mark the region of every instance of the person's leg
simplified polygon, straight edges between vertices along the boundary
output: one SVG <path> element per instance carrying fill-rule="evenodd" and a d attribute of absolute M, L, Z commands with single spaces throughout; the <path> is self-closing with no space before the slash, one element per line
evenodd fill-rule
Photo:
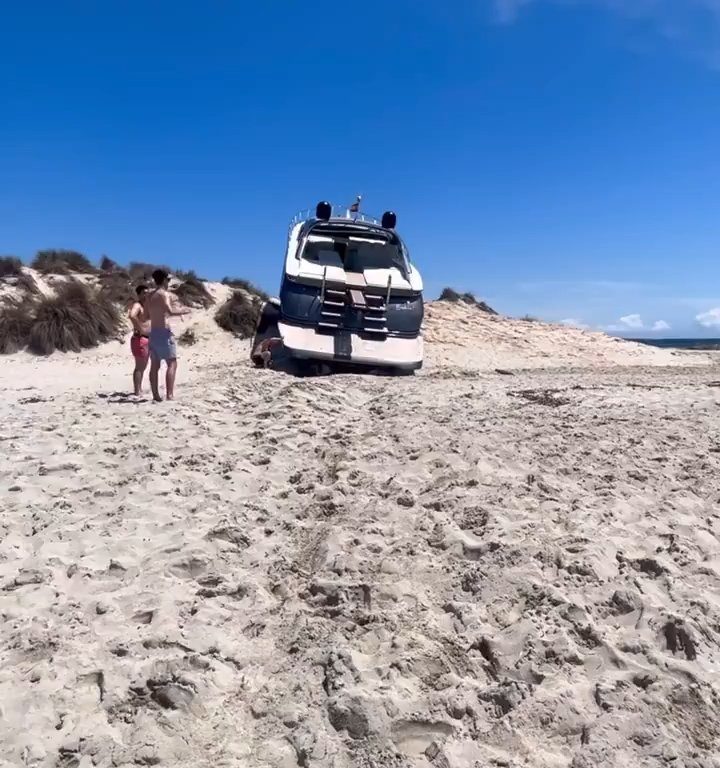
<path fill-rule="evenodd" d="M 176 376 L 177 364 L 177 353 L 175 339 L 172 333 L 168 332 L 167 341 L 167 351 L 166 390 L 166 398 L 170 400 L 174 399 L 174 388 Z"/>
<path fill-rule="evenodd" d="M 151 356 L 149 377 L 153 398 L 156 402 L 162 401 L 159 391 L 158 376 L 159 378 L 160 360 L 155 356 Z"/>
<path fill-rule="evenodd" d="M 133 372 L 134 395 L 140 396 L 142 392 L 142 382 L 145 369 L 146 370 L 149 358 L 149 346 L 148 339 L 144 337 L 138 337 L 133 339 L 133 351 L 135 362 L 135 368 Z"/>
<path fill-rule="evenodd" d="M 167 361 L 166 376 L 166 400 L 174 400 L 174 389 L 177 366 L 177 359 L 172 359 Z"/>
<path fill-rule="evenodd" d="M 133 384 L 135 396 L 140 396 L 142 391 L 142 380 L 146 365 L 146 362 L 136 357 L 135 366 L 133 373 Z"/>
<path fill-rule="evenodd" d="M 133 383 L 133 389 L 136 396 L 140 394 L 141 388 L 142 374 L 138 372 L 144 368 L 142 359 L 143 355 L 143 351 L 140 346 L 140 339 L 137 335 L 133 335 L 130 342 L 130 347 L 134 362 L 133 375 L 132 373 Z"/>

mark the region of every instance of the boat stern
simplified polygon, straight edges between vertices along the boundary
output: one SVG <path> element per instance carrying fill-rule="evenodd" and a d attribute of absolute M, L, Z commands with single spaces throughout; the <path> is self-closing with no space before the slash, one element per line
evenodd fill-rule
<path fill-rule="evenodd" d="M 311 327 L 305 327 L 280 321 L 278 328 L 285 350 L 294 357 L 302 359 L 318 359 L 354 365 L 386 367 L 406 371 L 413 371 L 421 368 L 423 360 L 423 340 L 421 335 L 411 338 L 390 337 L 382 338 L 369 338 L 362 334 L 344 330 L 336 330 L 330 333 Z"/>

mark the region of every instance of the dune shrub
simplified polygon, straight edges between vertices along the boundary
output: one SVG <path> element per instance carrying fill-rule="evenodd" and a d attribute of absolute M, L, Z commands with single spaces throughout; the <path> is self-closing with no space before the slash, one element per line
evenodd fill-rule
<path fill-rule="evenodd" d="M 450 287 L 445 287 L 442 291 L 439 297 L 439 301 L 457 302 L 461 300 L 461 294 Z"/>
<path fill-rule="evenodd" d="M 216 302 L 203 282 L 196 277 L 193 273 L 188 273 L 185 280 L 174 289 L 174 292 L 180 302 L 188 307 L 203 308 L 208 308 Z"/>
<path fill-rule="evenodd" d="M 485 302 L 476 298 L 474 294 L 470 292 L 460 293 L 452 288 L 446 287 L 441 293 L 438 300 L 449 302 L 461 302 L 475 307 L 486 313 L 493 315 L 499 314 Z"/>
<path fill-rule="evenodd" d="M 0 354 L 10 354 L 25 349 L 28 343 L 34 317 L 34 303 L 31 301 L 15 299 L 7 299 L 0 307 Z"/>
<path fill-rule="evenodd" d="M 112 259 L 105 255 L 103 255 L 100 262 L 100 270 L 103 272 L 112 272 L 120 269 L 119 265 Z"/>
<path fill-rule="evenodd" d="M 223 284 L 235 289 L 241 289 L 253 296 L 258 298 L 263 301 L 267 301 L 269 297 L 263 290 L 259 288 L 249 281 L 241 278 L 229 277 L 225 276 L 222 280 L 222 284 Z"/>
<path fill-rule="evenodd" d="M 168 271 L 174 275 L 177 279 L 181 281 L 196 280 L 201 281 L 205 281 L 205 278 L 198 276 L 194 270 L 184 271 L 186 270 L 172 270 L 172 269 Z"/>
<path fill-rule="evenodd" d="M 128 266 L 127 271 L 130 276 L 132 281 L 136 283 L 144 282 L 149 283 L 152 281 L 152 274 L 155 270 L 160 269 L 164 270 L 169 274 L 173 274 L 172 270 L 167 266 L 159 264 L 153 264 L 141 262 L 131 262 Z"/>
<path fill-rule="evenodd" d="M 129 273 L 120 269 L 113 271 L 103 272 L 98 279 L 98 284 L 100 291 L 106 299 L 117 304 L 125 306 L 135 299 L 136 294 Z"/>
<path fill-rule="evenodd" d="M 26 272 L 22 272 L 15 280 L 15 286 L 22 291 L 33 296 L 41 293 L 36 281 L 32 275 Z"/>
<path fill-rule="evenodd" d="M 0 257 L 0 280 L 5 280 L 20 290 L 27 293 L 32 294 L 39 293 L 39 289 L 35 280 L 29 272 L 24 271 L 22 262 L 18 258 L 11 256 Z"/>
<path fill-rule="evenodd" d="M 7 277 L 18 277 L 23 274 L 22 267 L 22 263 L 19 258 L 11 256 L 0 257 L 0 279 Z"/>
<path fill-rule="evenodd" d="M 241 291 L 234 291 L 227 301 L 221 305 L 215 315 L 215 321 L 220 328 L 234 334 L 240 338 L 248 338 L 254 335 L 255 329 L 262 310 L 263 301 L 251 298 Z"/>
<path fill-rule="evenodd" d="M 49 355 L 55 351 L 76 352 L 86 348 L 94 347 L 117 336 L 122 324 L 120 314 L 116 305 L 100 290 L 95 290 L 75 281 L 70 281 L 59 288 L 56 295 L 39 299 L 36 303 L 28 339 L 28 349 L 38 355 Z"/>
<path fill-rule="evenodd" d="M 51 274 L 66 275 L 74 273 L 93 274 L 98 271 L 86 256 L 78 252 L 70 250 L 42 250 L 37 253 L 31 265 L 35 269 L 44 274 Z"/>

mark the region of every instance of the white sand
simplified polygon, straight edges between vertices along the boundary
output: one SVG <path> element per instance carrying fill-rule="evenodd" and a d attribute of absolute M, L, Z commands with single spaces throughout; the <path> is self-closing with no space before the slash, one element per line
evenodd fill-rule
<path fill-rule="evenodd" d="M 406 766 L 469 767 L 720 766 L 720 388 L 709 386 L 720 374 L 706 359 L 629 345 L 582 332 L 488 317 L 465 308 L 434 305 L 428 315 L 428 367 L 416 378 L 333 377 L 304 380 L 249 368 L 246 345 L 218 332 L 202 311 L 190 320 L 203 341 L 182 351 L 176 403 L 134 404 L 120 394 L 129 389 L 130 353 L 120 345 L 44 360 L 16 354 L 0 363 L 0 447 L 0 766 L 160 766 L 294 767 Z M 493 368 L 538 368 L 508 376 Z"/>

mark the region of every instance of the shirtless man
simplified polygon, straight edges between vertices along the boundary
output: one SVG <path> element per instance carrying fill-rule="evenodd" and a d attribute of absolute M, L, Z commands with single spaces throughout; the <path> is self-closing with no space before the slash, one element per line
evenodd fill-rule
<path fill-rule="evenodd" d="M 136 288 L 136 298 L 129 311 L 128 316 L 132 324 L 133 332 L 130 343 L 131 351 L 135 361 L 135 366 L 133 372 L 133 383 L 135 396 L 140 396 L 142 391 L 142 381 L 149 357 L 149 343 L 150 321 L 145 309 L 145 303 L 147 288 L 143 284 Z"/>
<path fill-rule="evenodd" d="M 166 399 L 170 400 L 174 399 L 174 388 L 177 365 L 176 343 L 168 322 L 168 318 L 188 314 L 190 310 L 186 308 L 176 310 L 171 302 L 168 291 L 169 281 L 169 274 L 163 270 L 159 269 L 154 271 L 152 276 L 156 286 L 155 290 L 150 293 L 146 303 L 146 308 L 150 321 L 149 347 L 151 364 L 149 376 L 154 400 L 159 403 L 162 399 L 159 393 L 158 380 L 160 366 L 162 361 L 166 361 Z"/>

